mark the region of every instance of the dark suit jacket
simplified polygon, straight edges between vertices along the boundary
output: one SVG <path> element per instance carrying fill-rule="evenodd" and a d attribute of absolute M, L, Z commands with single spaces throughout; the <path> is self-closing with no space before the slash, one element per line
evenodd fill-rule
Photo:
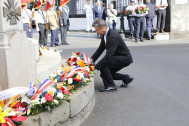
<path fill-rule="evenodd" d="M 94 62 L 96 61 L 106 48 L 106 55 L 96 64 L 95 68 L 98 70 L 99 70 L 110 62 L 112 58 L 116 59 L 117 60 L 121 62 L 119 63 L 126 63 L 126 65 L 128 65 L 133 62 L 133 60 L 130 52 L 125 43 L 118 33 L 115 31 L 111 29 L 109 29 L 107 36 L 106 44 L 105 45 L 104 36 L 102 37 L 100 45 L 96 51 L 91 58 L 92 58 Z"/>
<path fill-rule="evenodd" d="M 60 26 L 62 24 L 65 26 L 67 26 L 67 16 L 65 11 L 64 10 L 63 8 L 59 19 Z"/>
<path fill-rule="evenodd" d="M 97 6 L 95 6 L 93 12 L 93 17 L 94 21 L 96 18 L 100 18 L 105 20 L 106 18 L 105 14 L 105 10 L 104 7 L 101 6 L 101 11 L 99 11 Z"/>

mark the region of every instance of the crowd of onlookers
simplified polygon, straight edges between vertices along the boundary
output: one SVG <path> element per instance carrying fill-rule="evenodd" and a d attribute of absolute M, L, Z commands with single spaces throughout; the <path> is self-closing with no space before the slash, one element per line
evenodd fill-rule
<path fill-rule="evenodd" d="M 33 33 L 31 29 L 31 19 L 32 17 L 35 23 L 36 29 L 39 33 L 39 42 L 40 46 L 45 46 L 47 45 L 48 29 L 50 29 L 51 33 L 51 47 L 58 46 L 59 46 L 59 28 L 60 30 L 61 40 L 61 44 L 64 45 L 69 45 L 69 43 L 67 41 L 67 32 L 69 29 L 69 7 L 66 5 L 63 6 L 57 9 L 60 11 L 57 11 L 54 3 L 48 11 L 45 11 L 44 8 L 45 5 L 44 4 L 40 6 L 38 10 L 33 13 L 33 16 L 31 10 L 27 9 L 27 5 L 22 6 L 22 10 L 23 26 L 25 31 L 28 38 L 32 38 L 32 35 Z"/>
<path fill-rule="evenodd" d="M 69 19 L 69 8 L 67 5 L 57 8 L 54 3 L 48 11 L 44 11 L 44 4 L 36 11 L 27 9 L 27 5 L 23 5 L 22 8 L 23 27 L 26 32 L 26 34 L 28 38 L 32 38 L 32 36 L 31 17 L 33 21 L 34 20 L 36 27 L 36 31 L 40 32 L 39 33 L 39 44 L 44 46 L 48 44 L 47 43 L 48 29 L 50 29 L 51 35 L 51 47 L 55 46 L 59 46 L 59 28 L 60 30 L 61 40 L 61 44 L 64 45 L 70 45 L 67 41 L 67 32 L 69 29 L 69 24 L 70 26 Z M 136 43 L 140 39 L 141 42 L 143 42 L 143 38 L 145 26 L 146 23 L 146 28 L 148 36 L 148 40 L 152 39 L 151 38 L 151 29 L 153 24 L 153 20 L 157 13 L 157 34 L 160 32 L 165 33 L 164 29 L 165 27 L 166 7 L 168 6 L 167 1 L 168 0 L 156 0 L 156 4 L 152 4 L 150 0 L 146 0 L 146 4 L 142 4 L 142 0 L 130 0 L 130 5 L 126 8 L 125 12 L 125 16 L 127 16 L 128 24 L 130 31 L 130 39 L 134 38 Z M 110 3 L 109 7 L 107 8 L 102 4 L 100 0 L 97 0 L 96 5 L 97 6 L 92 6 L 91 0 L 86 0 L 86 3 L 83 9 L 86 15 L 86 30 L 88 33 L 91 29 L 91 31 L 95 31 L 95 30 L 92 26 L 93 21 L 97 18 L 100 18 L 104 20 L 107 22 L 109 28 L 116 30 L 116 24 L 118 23 L 117 16 L 117 11 L 118 10 L 114 9 L 114 4 Z M 98 34 L 97 35 L 98 37 L 102 37 Z M 107 21 L 106 21 L 106 17 L 107 17 Z"/>
<path fill-rule="evenodd" d="M 153 20 L 157 13 L 157 30 L 156 34 L 158 34 L 160 32 L 165 33 L 164 28 L 165 28 L 166 8 L 168 5 L 167 0 L 156 0 L 156 4 L 152 4 L 150 0 L 146 0 L 146 4 L 144 4 L 143 5 L 142 0 L 136 0 L 138 1 L 132 0 L 130 0 L 130 5 L 126 8 L 125 13 L 126 17 L 127 16 L 129 28 L 130 30 L 130 39 L 136 38 L 135 39 L 135 43 L 136 41 L 137 43 L 139 38 L 142 43 L 143 41 L 143 37 L 144 33 L 145 25 L 146 24 L 146 27 L 148 36 L 148 40 L 150 40 L 152 38 L 151 33 L 151 29 L 153 24 Z M 87 28 L 86 31 L 90 31 L 90 27 L 93 32 L 93 28 L 91 26 L 92 23 L 95 18 L 101 18 L 105 20 L 106 20 L 106 14 L 107 16 L 107 23 L 111 29 L 115 30 L 117 22 L 117 11 L 118 10 L 114 9 L 114 4 L 112 3 L 111 2 L 108 9 L 106 9 L 100 4 L 101 2 L 102 1 L 98 0 L 95 7 L 93 7 L 89 0 L 87 0 L 87 2 L 84 8 L 84 9 L 86 13 L 87 24 Z M 149 10 L 144 10 L 147 8 Z"/>

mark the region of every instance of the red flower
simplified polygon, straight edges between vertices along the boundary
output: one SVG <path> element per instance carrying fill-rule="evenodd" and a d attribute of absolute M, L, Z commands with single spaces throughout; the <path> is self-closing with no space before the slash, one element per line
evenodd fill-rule
<path fill-rule="evenodd" d="M 77 52 L 76 55 L 79 56 L 82 54 L 79 52 Z"/>
<path fill-rule="evenodd" d="M 27 119 L 27 116 L 23 116 L 15 115 L 17 116 L 13 116 L 10 118 L 14 121 L 23 121 Z"/>
<path fill-rule="evenodd" d="M 6 123 L 1 123 L 1 126 L 14 126 L 14 124 L 10 118 L 5 117 Z"/>
<path fill-rule="evenodd" d="M 70 57 L 68 60 L 68 63 L 71 59 Z"/>
<path fill-rule="evenodd" d="M 77 61 L 77 58 L 73 58 L 72 61 L 75 62 Z"/>
<path fill-rule="evenodd" d="M 48 93 L 48 94 L 45 95 L 45 99 L 48 101 L 52 101 L 53 100 L 53 96 Z"/>

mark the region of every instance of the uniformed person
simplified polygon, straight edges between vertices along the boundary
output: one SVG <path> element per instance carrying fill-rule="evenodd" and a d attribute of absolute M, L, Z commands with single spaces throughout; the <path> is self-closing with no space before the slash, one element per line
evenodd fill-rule
<path fill-rule="evenodd" d="M 47 45 L 47 41 L 48 29 L 46 29 L 46 23 L 48 23 L 48 18 L 46 21 L 46 12 L 44 10 L 44 5 L 42 5 L 39 9 L 39 10 L 35 12 L 35 18 L 36 30 L 39 31 L 39 44 L 44 46 Z"/>
<path fill-rule="evenodd" d="M 26 31 L 26 35 L 28 38 L 32 38 L 33 33 L 32 32 L 32 28 L 30 31 L 30 26 L 32 14 L 32 11 L 28 9 L 27 8 L 27 4 L 23 5 L 22 6 L 22 14 L 23 26 L 23 30 Z"/>
<path fill-rule="evenodd" d="M 51 47 L 55 46 L 59 46 L 59 37 L 58 32 L 59 28 L 58 23 L 58 17 L 57 12 L 56 12 L 54 7 L 56 6 L 53 4 L 50 9 L 47 13 L 48 20 L 49 22 L 51 33 Z"/>
<path fill-rule="evenodd" d="M 128 10 L 132 11 L 132 14 L 125 14 L 127 15 L 128 23 L 130 31 L 130 35 L 131 35 L 130 39 L 133 39 L 134 34 L 136 34 L 135 31 L 136 33 L 135 28 L 136 30 L 135 17 L 133 14 L 135 10 L 135 4 L 134 6 L 135 1 L 134 0 L 130 0 L 130 7 L 129 5 L 126 9 L 126 11 L 130 11 Z"/>

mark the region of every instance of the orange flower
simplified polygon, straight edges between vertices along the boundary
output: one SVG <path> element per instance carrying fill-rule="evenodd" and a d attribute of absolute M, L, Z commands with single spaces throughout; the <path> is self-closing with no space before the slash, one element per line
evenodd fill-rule
<path fill-rule="evenodd" d="M 67 91 L 68 89 L 69 91 L 73 89 L 74 85 L 68 85 L 67 87 Z"/>
<path fill-rule="evenodd" d="M 58 89 L 61 89 L 63 87 L 63 83 L 58 83 L 57 86 Z"/>
<path fill-rule="evenodd" d="M 95 70 L 95 66 L 90 66 L 90 68 L 93 72 Z"/>
<path fill-rule="evenodd" d="M 83 68 L 85 67 L 85 64 L 84 63 L 86 62 L 80 59 L 77 63 L 79 65 Z"/>

